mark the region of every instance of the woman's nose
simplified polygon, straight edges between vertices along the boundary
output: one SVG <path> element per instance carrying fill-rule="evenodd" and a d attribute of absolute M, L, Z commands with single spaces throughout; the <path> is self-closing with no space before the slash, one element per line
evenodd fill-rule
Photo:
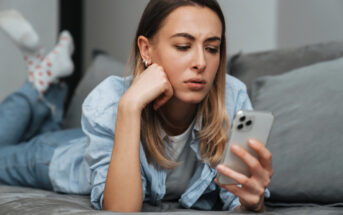
<path fill-rule="evenodd" d="M 202 72 L 206 67 L 206 63 L 205 54 L 203 48 L 198 48 L 195 52 L 194 57 L 193 66 L 192 66 L 194 70 L 196 70 L 198 72 Z"/>

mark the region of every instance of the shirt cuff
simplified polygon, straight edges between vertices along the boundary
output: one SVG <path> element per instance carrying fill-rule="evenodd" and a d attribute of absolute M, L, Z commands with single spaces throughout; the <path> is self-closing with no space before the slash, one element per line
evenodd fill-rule
<path fill-rule="evenodd" d="M 268 199 L 268 197 L 269 199 L 271 195 L 269 190 L 270 189 L 266 188 L 264 193 L 264 197 Z"/>
<path fill-rule="evenodd" d="M 239 199 L 240 198 L 235 198 L 231 204 L 230 204 L 228 209 L 229 211 L 233 211 L 238 207 L 241 205 Z"/>
<path fill-rule="evenodd" d="M 100 209 L 103 210 L 103 196 L 105 195 L 101 194 L 100 199 Z"/>

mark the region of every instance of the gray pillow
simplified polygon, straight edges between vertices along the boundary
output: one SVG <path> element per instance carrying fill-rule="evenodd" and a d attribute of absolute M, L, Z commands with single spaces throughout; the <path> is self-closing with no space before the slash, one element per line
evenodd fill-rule
<path fill-rule="evenodd" d="M 299 202 L 304 203 L 309 202 L 326 203 L 324 204 L 343 202 L 343 76 L 343 58 L 320 63 L 288 72 L 281 75 L 263 77 L 255 81 L 252 90 L 252 101 L 255 109 L 271 111 L 275 115 L 275 120 L 267 146 L 273 154 L 273 165 L 275 172 L 270 185 L 271 201 L 278 202 Z"/>
<path fill-rule="evenodd" d="M 252 82 L 261 76 L 270 75 L 277 75 L 298 68 L 320 62 L 336 59 L 343 56 L 343 41 L 338 42 L 332 42 L 310 45 L 301 47 L 284 49 L 241 55 L 237 55 L 231 58 L 228 64 L 228 72 L 232 75 L 243 81 L 247 85 L 249 96 L 250 94 Z"/>
<path fill-rule="evenodd" d="M 94 88 L 103 80 L 112 75 L 124 76 L 125 72 L 125 65 L 120 62 L 113 59 L 105 54 L 98 54 L 95 58 L 84 76 L 81 80 L 77 87 L 73 96 L 65 117 L 63 124 L 63 128 L 67 129 L 68 128 L 81 128 L 81 107 L 83 102 L 86 97 L 91 91 Z"/>

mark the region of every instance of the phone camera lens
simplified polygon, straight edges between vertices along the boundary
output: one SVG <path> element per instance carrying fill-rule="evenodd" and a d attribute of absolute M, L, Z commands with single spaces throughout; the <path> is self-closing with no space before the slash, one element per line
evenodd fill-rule
<path fill-rule="evenodd" d="M 245 121 L 246 117 L 245 116 L 241 116 L 243 117 L 240 117 L 240 122 L 241 122 Z"/>
<path fill-rule="evenodd" d="M 244 125 L 243 124 L 239 124 L 237 127 L 238 131 L 239 130 L 243 129 Z"/>
<path fill-rule="evenodd" d="M 252 122 L 250 119 L 249 121 L 247 121 L 245 125 L 248 126 L 249 126 L 253 123 Z"/>

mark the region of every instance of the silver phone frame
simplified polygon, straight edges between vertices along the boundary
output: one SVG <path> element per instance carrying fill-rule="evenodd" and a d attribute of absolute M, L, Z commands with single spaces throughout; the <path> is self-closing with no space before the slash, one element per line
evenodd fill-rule
<path fill-rule="evenodd" d="M 250 170 L 246 165 L 241 159 L 231 152 L 230 147 L 233 144 L 237 144 L 241 146 L 258 159 L 258 156 L 256 152 L 248 146 L 248 139 L 252 138 L 256 139 L 266 146 L 272 126 L 274 119 L 274 115 L 270 112 L 263 111 L 245 110 L 239 110 L 235 115 L 230 127 L 229 135 L 229 139 L 225 147 L 224 151 L 223 156 L 220 162 L 232 169 L 245 175 L 250 177 Z M 250 119 L 255 119 L 249 131 L 238 131 L 237 127 L 240 120 L 244 116 Z M 217 177 L 218 182 L 222 184 L 237 184 L 237 182 L 219 173 L 218 172 Z"/>

